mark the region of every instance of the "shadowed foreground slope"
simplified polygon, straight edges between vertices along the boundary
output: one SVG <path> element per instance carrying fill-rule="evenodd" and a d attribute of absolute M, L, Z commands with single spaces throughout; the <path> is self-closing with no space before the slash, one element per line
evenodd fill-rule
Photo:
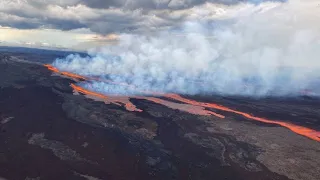
<path fill-rule="evenodd" d="M 286 128 L 277 125 L 254 121 L 240 114 L 207 107 L 202 110 L 211 111 L 222 115 L 226 118 L 214 116 L 192 114 L 185 109 L 189 106 L 182 108 L 175 108 L 184 102 L 171 100 L 165 97 L 153 101 L 139 98 L 132 98 L 127 100 L 143 111 L 127 111 L 127 107 L 90 98 L 81 94 L 75 94 L 70 84 L 75 83 L 74 80 L 55 75 L 42 65 L 21 61 L 21 54 L 18 58 L 13 54 L 0 54 L 0 116 L 0 176 L 9 180 L 30 179 L 202 179 L 259 180 L 306 179 L 315 180 L 319 177 L 320 151 L 320 146 L 319 142 L 297 134 Z M 319 106 L 318 100 L 301 98 L 297 99 L 270 99 L 258 100 L 238 98 L 214 97 L 206 97 L 183 97 L 204 102 L 216 103 L 230 108 L 270 119 L 280 119 L 286 122 L 313 129 L 319 131 Z M 24 54 L 24 60 L 35 61 Z"/>

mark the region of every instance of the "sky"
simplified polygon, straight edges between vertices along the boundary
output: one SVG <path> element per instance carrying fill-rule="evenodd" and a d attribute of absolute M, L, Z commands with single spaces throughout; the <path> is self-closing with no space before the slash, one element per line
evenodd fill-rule
<path fill-rule="evenodd" d="M 175 32 L 183 23 L 191 21 L 205 22 L 216 21 L 220 21 L 224 19 L 232 19 L 240 14 L 244 15 L 243 11 L 256 11 L 260 9 L 262 5 L 275 3 L 274 1 L 262 0 L 66 0 L 0 0 L 0 45 L 23 46 L 27 46 L 76 49 L 79 50 L 85 50 L 89 48 L 103 46 L 116 43 L 118 34 L 126 33 L 135 34 L 151 34 L 156 32 L 169 30 Z M 277 2 L 285 2 L 282 0 L 278 0 Z M 182 33 L 178 31 L 178 35 Z"/>
<path fill-rule="evenodd" d="M 67 49 L 79 50 L 88 52 L 91 56 L 85 57 L 70 55 L 62 59 L 54 60 L 53 65 L 61 70 L 88 76 L 108 77 L 117 82 L 125 82 L 147 90 L 188 94 L 207 93 L 217 93 L 229 95 L 267 96 L 271 94 L 278 95 L 289 95 L 298 94 L 305 89 L 311 89 L 318 82 L 320 75 L 320 5 L 319 0 L 67 0 L 0 0 L 0 39 L 1 45 Z M 117 89 L 109 84 L 97 82 L 93 84 L 84 84 L 85 87 L 94 87 L 94 91 L 106 93 L 127 94 L 131 92 L 126 89 Z M 320 86 L 317 85 L 317 91 L 320 97 Z"/>

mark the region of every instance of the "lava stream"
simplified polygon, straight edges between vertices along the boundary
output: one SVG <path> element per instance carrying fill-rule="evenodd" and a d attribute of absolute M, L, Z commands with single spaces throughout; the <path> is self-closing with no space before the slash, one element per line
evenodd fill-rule
<path fill-rule="evenodd" d="M 316 141 L 320 142 L 320 132 L 304 127 L 281 121 L 267 119 L 254 116 L 247 113 L 231 109 L 227 107 L 212 103 L 208 103 L 200 102 L 193 100 L 185 98 L 177 94 L 167 94 L 152 92 L 148 92 L 149 94 L 156 95 L 161 95 L 165 97 L 170 98 L 181 102 L 185 104 L 183 104 L 167 101 L 159 98 L 153 97 L 131 97 L 111 96 L 109 97 L 103 94 L 98 93 L 90 91 L 78 86 L 71 84 L 71 87 L 76 91 L 86 95 L 101 99 L 102 100 L 107 103 L 111 103 L 119 105 L 122 103 L 128 111 L 134 111 L 141 112 L 142 110 L 136 108 L 136 106 L 130 102 L 130 98 L 144 99 L 152 102 L 166 106 L 172 109 L 176 109 L 194 114 L 201 115 L 212 115 L 216 116 L 220 118 L 224 118 L 226 117 L 204 108 L 210 108 L 233 113 L 240 115 L 249 119 L 265 123 L 279 125 L 285 127 L 294 132 L 300 135 L 307 137 Z M 70 78 L 74 78 L 78 80 L 90 80 L 103 81 L 109 83 L 118 85 L 131 87 L 136 89 L 135 86 L 124 83 L 120 83 L 114 82 L 110 80 L 102 80 L 98 78 L 86 77 L 71 73 L 67 72 L 62 72 L 57 69 L 51 65 L 44 65 L 51 71 L 63 75 Z"/>
<path fill-rule="evenodd" d="M 109 97 L 103 94 L 98 93 L 87 90 L 79 86 L 77 86 L 73 84 L 71 84 L 71 86 L 73 89 L 73 90 L 89 96 L 94 98 L 98 98 L 98 100 L 101 100 L 108 104 L 111 103 L 121 106 L 121 104 L 124 104 L 124 107 L 129 111 L 133 111 L 142 112 L 142 110 L 138 109 L 135 105 L 130 102 L 128 97 Z"/>
<path fill-rule="evenodd" d="M 124 104 L 124 107 L 129 111 L 133 111 L 142 112 L 142 110 L 136 108 L 136 106 L 130 102 L 130 98 L 142 99 L 150 101 L 159 104 L 163 105 L 172 109 L 175 109 L 197 115 L 212 115 L 216 116 L 220 118 L 225 118 L 225 116 L 216 113 L 205 109 L 204 107 L 188 104 L 184 104 L 176 103 L 164 100 L 159 98 L 153 97 L 134 96 L 132 97 L 112 96 L 109 97 L 105 95 L 87 90 L 79 86 L 72 84 L 71 83 L 71 87 L 76 91 L 94 98 L 98 98 L 103 101 L 107 103 L 111 103 L 122 106 L 118 103 L 120 103 Z"/>
<path fill-rule="evenodd" d="M 191 114 L 200 115 L 212 115 L 216 116 L 220 118 L 224 118 L 226 117 L 222 115 L 211 111 L 209 110 L 207 110 L 203 107 L 195 105 L 189 104 L 183 104 L 167 101 L 159 98 L 151 97 L 144 97 L 141 99 L 143 99 L 159 104 L 163 105 L 172 109 L 176 109 L 187 112 Z"/>
<path fill-rule="evenodd" d="M 315 130 L 314 130 L 304 127 L 281 121 L 267 119 L 254 116 L 247 113 L 231 109 L 217 104 L 211 103 L 205 103 L 192 100 L 184 98 L 179 95 L 175 94 L 169 94 L 165 96 L 167 97 L 176 100 L 177 100 L 184 103 L 196 105 L 208 108 L 211 108 L 224 111 L 230 112 L 241 115 L 249 119 L 253 120 L 270 124 L 274 124 L 282 126 L 287 128 L 296 133 L 317 141 L 320 142 L 320 132 Z"/>
<path fill-rule="evenodd" d="M 73 73 L 60 71 L 56 68 L 51 65 L 47 64 L 43 65 L 46 67 L 51 71 L 67 77 L 72 78 L 79 80 L 86 80 L 87 78 L 83 76 L 76 74 Z"/>
<path fill-rule="evenodd" d="M 111 84 L 123 86 L 125 86 L 134 90 L 136 90 L 144 94 L 147 94 L 156 96 L 160 96 L 164 95 L 164 93 L 158 92 L 154 92 L 143 90 L 138 90 L 140 89 L 135 86 L 130 84 L 128 84 L 124 82 L 115 82 L 111 80 L 100 78 L 99 77 L 83 76 L 76 74 L 68 72 L 61 71 L 56 68 L 53 66 L 49 64 L 45 64 L 44 66 L 48 68 L 47 69 L 55 73 L 62 75 L 66 77 L 71 78 L 78 80 L 85 81 L 85 80 L 92 81 L 97 81 L 106 83 Z"/>

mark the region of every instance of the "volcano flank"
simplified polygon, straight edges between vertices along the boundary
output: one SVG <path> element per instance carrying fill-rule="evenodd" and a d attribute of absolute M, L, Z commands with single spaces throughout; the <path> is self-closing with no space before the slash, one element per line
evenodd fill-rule
<path fill-rule="evenodd" d="M 85 76 L 72 72 L 63 71 L 51 64 L 59 55 L 48 52 L 37 56 L 27 52 L 14 53 L 3 49 L 0 54 L 0 161 L 0 177 L 10 180 L 29 179 L 130 179 L 172 179 L 285 180 L 317 180 L 320 176 L 320 123 L 319 98 L 303 96 L 290 97 L 249 98 L 233 96 L 189 95 L 146 91 L 130 84 L 97 77 Z M 115 88 L 122 87 L 134 92 L 139 92 L 134 95 L 102 93 L 81 85 L 85 82 L 105 82 Z"/>

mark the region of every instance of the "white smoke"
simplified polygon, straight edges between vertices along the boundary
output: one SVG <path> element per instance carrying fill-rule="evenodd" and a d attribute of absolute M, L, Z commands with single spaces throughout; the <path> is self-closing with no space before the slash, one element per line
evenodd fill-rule
<path fill-rule="evenodd" d="M 241 9 L 235 18 L 220 20 L 213 23 L 207 22 L 187 22 L 179 33 L 167 32 L 162 32 L 155 35 L 138 35 L 122 34 L 118 44 L 113 46 L 107 46 L 101 49 L 89 51 L 90 57 L 83 58 L 77 55 L 71 55 L 63 59 L 58 59 L 52 64 L 62 70 L 90 76 L 98 76 L 118 82 L 124 82 L 131 84 L 144 91 L 171 92 L 187 94 L 196 94 L 201 93 L 214 94 L 256 96 L 277 95 L 295 95 L 305 89 L 316 88 L 316 81 L 320 76 L 320 7 L 316 0 L 292 0 L 285 3 L 269 3 L 258 10 L 247 12 Z M 83 86 L 99 92 L 118 94 L 130 94 L 139 92 L 126 87 L 118 87 L 102 82 L 89 82 Z"/>

